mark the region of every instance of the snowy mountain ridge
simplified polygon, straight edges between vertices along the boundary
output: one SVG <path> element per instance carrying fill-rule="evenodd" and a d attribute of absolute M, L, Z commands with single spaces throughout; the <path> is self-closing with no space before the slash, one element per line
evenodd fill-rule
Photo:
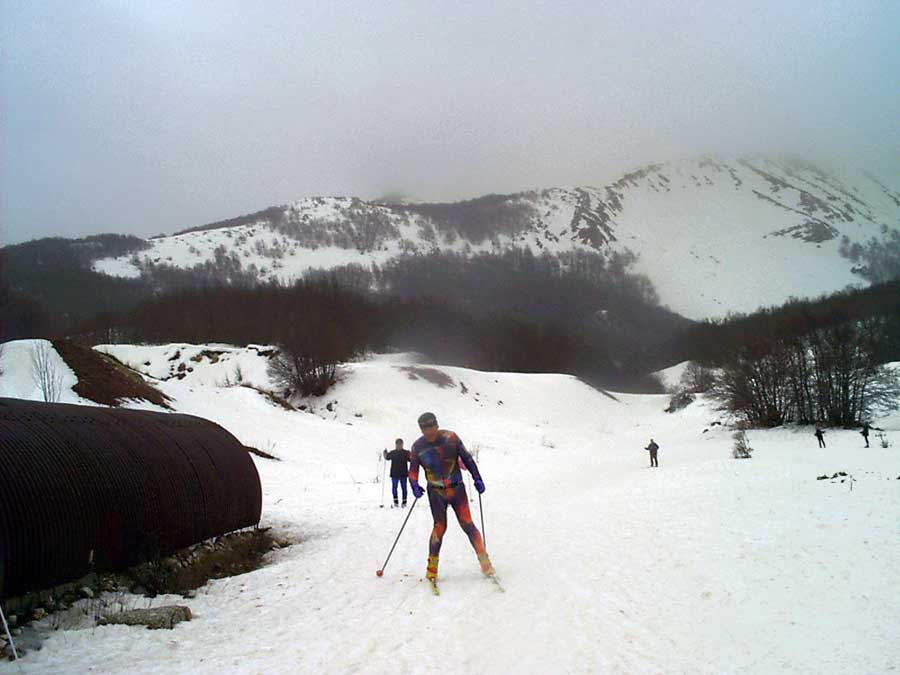
<path fill-rule="evenodd" d="M 130 255 L 94 261 L 94 270 L 115 276 L 136 277 L 158 265 L 187 269 L 202 265 L 262 280 L 294 281 L 310 269 L 329 269 L 347 264 L 378 265 L 404 254 L 421 254 L 436 250 L 465 253 L 498 252 L 511 247 L 529 247 L 534 253 L 588 250 L 608 256 L 630 250 L 639 257 L 633 269 L 650 277 L 664 305 L 692 319 L 783 303 L 789 296 L 814 296 L 863 282 L 852 261 L 841 255 L 842 245 L 863 244 L 900 233 L 900 186 L 862 171 L 847 170 L 838 175 L 808 164 L 760 158 L 720 161 L 707 158 L 648 166 L 626 174 L 604 187 L 553 188 L 507 195 L 492 195 L 453 204 L 390 203 L 347 197 L 309 197 L 246 216 L 150 240 L 149 249 Z"/>

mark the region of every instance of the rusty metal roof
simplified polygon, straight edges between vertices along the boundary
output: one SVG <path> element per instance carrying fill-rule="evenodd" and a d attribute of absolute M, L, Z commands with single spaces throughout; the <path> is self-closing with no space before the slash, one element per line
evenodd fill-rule
<path fill-rule="evenodd" d="M 75 580 L 92 570 L 91 555 L 97 571 L 121 569 L 224 533 L 259 523 L 262 495 L 258 472 L 249 454 L 234 436 L 214 422 L 188 415 L 70 405 L 0 398 L 0 598 Z"/>

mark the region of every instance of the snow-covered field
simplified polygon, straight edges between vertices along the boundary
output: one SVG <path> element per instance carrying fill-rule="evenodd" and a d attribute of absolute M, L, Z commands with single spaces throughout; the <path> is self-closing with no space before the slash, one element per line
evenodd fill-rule
<path fill-rule="evenodd" d="M 111 626 L 57 632 L 19 664 L 0 663 L 0 673 L 416 673 L 420 672 L 625 673 L 880 673 L 900 669 L 900 595 L 897 583 L 900 535 L 900 414 L 877 419 L 893 446 L 866 448 L 855 431 L 829 431 L 821 451 L 808 428 L 749 433 L 754 459 L 732 460 L 730 435 L 712 404 L 702 399 L 672 416 L 663 412 L 668 398 L 601 393 L 568 376 L 497 373 L 417 365 L 413 357 L 378 357 L 346 367 L 339 385 L 308 412 L 286 412 L 247 387 L 222 386 L 239 362 L 248 380 L 264 378 L 263 357 L 236 348 L 215 364 L 189 360 L 203 349 L 174 344 L 166 347 L 104 346 L 104 350 L 148 373 L 168 377 L 176 350 L 195 371 L 158 383 L 177 411 L 211 418 L 247 444 L 270 450 L 281 462 L 255 458 L 264 487 L 263 523 L 300 543 L 272 554 L 267 566 L 250 574 L 212 582 L 191 599 L 160 597 L 153 604 L 187 603 L 196 617 L 168 632 Z M 487 545 L 506 591 L 502 593 L 480 575 L 474 554 L 452 517 L 441 554 L 441 597 L 433 597 L 423 580 L 431 518 L 426 504 L 418 504 L 382 578 L 376 577 L 406 513 L 381 506 L 383 469 L 378 454 L 400 436 L 410 445 L 417 435 L 416 416 L 432 409 L 444 427 L 455 430 L 477 456 L 487 487 L 483 500 Z M 25 342 L 3 354 L 0 395 L 36 397 L 17 367 Z M 648 469 L 646 446 L 651 436 L 660 444 L 659 469 Z M 852 475 L 855 483 L 815 479 L 840 470 Z"/>

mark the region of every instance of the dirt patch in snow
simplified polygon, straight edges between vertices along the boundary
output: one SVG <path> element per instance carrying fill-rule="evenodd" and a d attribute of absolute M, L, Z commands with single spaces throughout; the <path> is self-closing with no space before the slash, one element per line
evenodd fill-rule
<path fill-rule="evenodd" d="M 442 388 L 456 387 L 454 380 L 448 375 L 442 371 L 432 368 L 413 366 L 402 366 L 398 369 L 406 373 L 411 380 L 423 379 Z"/>
<path fill-rule="evenodd" d="M 209 580 L 239 575 L 255 570 L 263 565 L 263 557 L 270 551 L 291 544 L 275 537 L 269 528 L 257 528 L 249 530 L 227 534 L 180 551 L 166 558 L 145 563 L 114 576 L 120 587 L 123 583 L 130 587 L 132 592 L 153 596 L 160 594 L 185 594 L 206 584 Z"/>
<path fill-rule="evenodd" d="M 168 397 L 144 380 L 141 375 L 126 366 L 111 356 L 64 339 L 53 341 L 53 346 L 65 362 L 73 371 L 79 380 L 73 390 L 81 397 L 103 405 L 117 407 L 128 400 L 145 400 L 165 408 L 171 408 Z"/>
<path fill-rule="evenodd" d="M 262 395 L 269 402 L 288 411 L 295 411 L 297 410 L 292 404 L 282 397 L 269 390 L 247 383 L 242 383 L 240 386 L 253 390 Z"/>

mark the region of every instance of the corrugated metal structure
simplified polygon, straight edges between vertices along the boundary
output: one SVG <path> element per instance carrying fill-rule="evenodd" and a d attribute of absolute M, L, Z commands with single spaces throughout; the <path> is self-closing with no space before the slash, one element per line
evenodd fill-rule
<path fill-rule="evenodd" d="M 235 437 L 214 422 L 189 415 L 47 403 L 0 398 L 0 599 L 74 580 L 93 570 L 109 570 L 118 570 L 169 553 L 211 537 L 259 523 L 262 495 L 258 472 L 249 454 Z"/>

